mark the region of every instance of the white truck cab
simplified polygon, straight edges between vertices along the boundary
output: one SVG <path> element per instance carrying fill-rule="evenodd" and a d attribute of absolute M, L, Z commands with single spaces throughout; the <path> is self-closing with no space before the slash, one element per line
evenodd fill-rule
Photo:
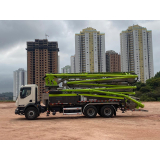
<path fill-rule="evenodd" d="M 21 86 L 20 91 L 20 92 L 16 101 L 16 106 L 19 107 L 24 107 L 31 103 L 33 104 L 37 103 L 37 99 L 38 87 L 36 84 L 27 84 L 29 85 Z"/>
<path fill-rule="evenodd" d="M 29 85 L 21 86 L 19 95 L 18 96 L 16 101 L 16 105 L 17 107 L 15 111 L 15 114 L 24 115 L 25 115 L 26 118 L 31 120 L 36 119 L 39 115 L 45 111 L 43 107 L 40 106 L 40 102 L 38 100 L 38 95 L 37 97 L 38 90 L 38 86 L 35 84 L 27 84 Z"/>

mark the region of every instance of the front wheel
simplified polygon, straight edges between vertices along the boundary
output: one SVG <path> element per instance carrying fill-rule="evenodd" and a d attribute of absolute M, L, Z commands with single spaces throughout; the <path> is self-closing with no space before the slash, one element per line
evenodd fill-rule
<path fill-rule="evenodd" d="M 114 112 L 114 110 L 112 106 L 106 105 L 102 107 L 101 110 L 101 115 L 104 117 L 108 118 L 113 116 Z"/>
<path fill-rule="evenodd" d="M 94 118 L 97 114 L 97 108 L 94 106 L 87 106 L 84 111 L 84 115 L 89 118 Z"/>
<path fill-rule="evenodd" d="M 26 109 L 25 114 L 26 119 L 31 120 L 33 120 L 37 118 L 38 116 L 38 110 L 34 107 L 30 107 Z"/>

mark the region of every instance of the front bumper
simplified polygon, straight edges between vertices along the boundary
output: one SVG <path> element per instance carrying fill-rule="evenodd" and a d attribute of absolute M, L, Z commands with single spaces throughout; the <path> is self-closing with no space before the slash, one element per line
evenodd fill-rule
<path fill-rule="evenodd" d="M 20 114 L 24 115 L 24 111 L 25 107 L 17 107 L 15 110 L 15 114 L 19 114 L 20 116 Z"/>

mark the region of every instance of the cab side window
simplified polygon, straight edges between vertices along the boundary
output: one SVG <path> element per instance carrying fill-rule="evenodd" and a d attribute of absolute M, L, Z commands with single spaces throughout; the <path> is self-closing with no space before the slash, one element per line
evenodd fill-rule
<path fill-rule="evenodd" d="M 27 87 L 25 88 L 21 88 L 20 92 L 20 96 L 21 98 L 25 98 L 28 97 L 31 93 L 31 87 Z"/>

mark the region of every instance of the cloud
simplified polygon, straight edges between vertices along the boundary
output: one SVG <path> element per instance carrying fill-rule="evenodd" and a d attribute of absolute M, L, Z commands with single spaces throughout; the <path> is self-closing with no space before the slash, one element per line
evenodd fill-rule
<path fill-rule="evenodd" d="M 9 76 L 1 76 L 0 81 L 0 93 L 9 92 L 13 92 L 13 79 Z"/>

